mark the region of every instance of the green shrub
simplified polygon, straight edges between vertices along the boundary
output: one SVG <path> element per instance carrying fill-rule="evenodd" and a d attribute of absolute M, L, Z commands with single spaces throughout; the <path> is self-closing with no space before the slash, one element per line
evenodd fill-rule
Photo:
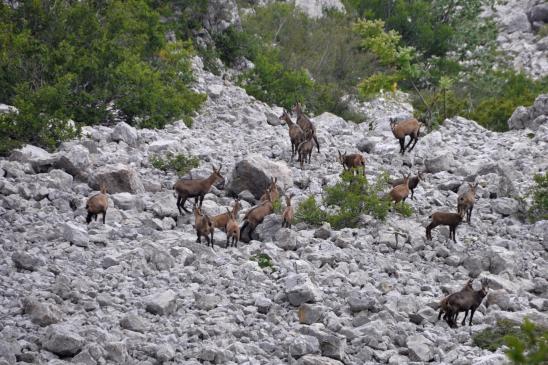
<path fill-rule="evenodd" d="M 231 66 L 240 58 L 244 57 L 248 59 L 255 59 L 259 46 L 256 37 L 242 31 L 238 31 L 233 25 L 223 32 L 216 35 L 214 39 L 215 43 L 215 47 L 221 60 L 227 65 Z"/>
<path fill-rule="evenodd" d="M 275 271 L 275 269 L 273 265 L 271 257 L 267 254 L 263 253 L 258 253 L 260 254 L 255 255 L 250 258 L 252 261 L 256 261 L 261 268 L 269 268 L 273 271 Z"/>
<path fill-rule="evenodd" d="M 325 222 L 327 218 L 326 213 L 320 209 L 318 205 L 314 196 L 310 196 L 300 203 L 295 213 L 295 218 L 296 222 L 302 222 L 318 226 Z"/>
<path fill-rule="evenodd" d="M 188 156 L 181 154 L 174 155 L 171 153 L 167 153 L 165 158 L 158 156 L 152 155 L 149 160 L 153 167 L 166 172 L 171 170 L 176 172 L 178 176 L 184 176 L 194 168 L 199 167 L 199 159 L 194 156 Z"/>
<path fill-rule="evenodd" d="M 474 345 L 483 349 L 486 349 L 494 352 L 504 344 L 504 337 L 508 335 L 520 335 L 521 333 L 519 326 L 519 324 L 509 320 L 498 320 L 495 326 L 487 328 L 475 334 L 472 338 Z"/>
<path fill-rule="evenodd" d="M 282 212 L 282 207 L 281 200 L 278 198 L 272 202 L 273 212 L 277 214 L 283 213 Z"/>
<path fill-rule="evenodd" d="M 535 222 L 541 220 L 548 220 L 548 171 L 543 174 L 534 175 L 535 186 L 531 190 L 529 194 L 532 198 L 532 203 L 529 209 L 529 217 L 532 222 Z"/>
<path fill-rule="evenodd" d="M 413 211 L 412 207 L 408 204 L 404 202 L 401 202 L 397 204 L 394 204 L 395 210 L 402 215 L 406 217 L 410 217 L 413 213 Z"/>
<path fill-rule="evenodd" d="M 505 351 L 507 356 L 513 364 L 534 365 L 548 363 L 548 330 L 538 327 L 526 318 L 520 328 L 520 333 L 509 334 L 504 337 L 504 343 L 508 346 L 508 350 Z"/>

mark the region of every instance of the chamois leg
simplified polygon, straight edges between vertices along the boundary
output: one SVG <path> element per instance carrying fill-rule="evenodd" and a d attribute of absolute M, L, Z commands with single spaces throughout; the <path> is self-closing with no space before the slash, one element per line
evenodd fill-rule
<path fill-rule="evenodd" d="M 105 224 L 106 210 L 102 213 L 102 218 L 103 224 Z"/>
<path fill-rule="evenodd" d="M 202 204 L 205 196 L 205 194 L 201 194 L 199 197 L 200 203 L 199 202 L 199 207 L 202 208 Z"/>
<path fill-rule="evenodd" d="M 317 147 L 317 150 L 319 154 L 320 152 L 320 148 L 317 138 L 315 131 L 313 137 L 313 138 Z"/>
<path fill-rule="evenodd" d="M 201 236 L 199 232 L 197 232 L 197 238 L 196 242 L 199 243 L 201 243 Z"/>
<path fill-rule="evenodd" d="M 461 324 L 463 327 L 465 324 L 465 322 L 468 315 L 468 310 L 465 311 L 465 316 L 462 321 Z M 456 318 L 455 319 L 456 321 Z"/>
<path fill-rule="evenodd" d="M 411 191 L 411 197 L 410 197 L 413 201 L 414 199 L 414 189 L 410 189 Z"/>
<path fill-rule="evenodd" d="M 411 147 L 408 151 L 409 152 L 411 152 L 415 146 L 418 140 L 418 134 L 416 135 L 411 135 L 412 141 L 414 141 L 413 145 Z M 410 143 L 408 144 L 411 144 L 411 140 Z"/>
<path fill-rule="evenodd" d="M 473 316 L 476 310 L 475 306 L 474 308 L 471 308 L 471 313 L 469 321 L 469 326 L 472 326 L 472 322 Z M 463 324 L 464 326 L 464 323 Z"/>
<path fill-rule="evenodd" d="M 178 195 L 177 200 L 177 206 L 179 213 L 179 215 L 182 215 L 181 207 L 180 207 L 182 199 L 180 195 Z"/>
<path fill-rule="evenodd" d="M 211 247 L 213 248 L 214 244 L 214 231 L 212 230 L 210 234 Z"/>
<path fill-rule="evenodd" d="M 88 212 L 86 219 L 86 223 L 89 224 L 91 222 L 93 215 L 93 214 Z"/>
<path fill-rule="evenodd" d="M 411 133 L 410 138 L 410 139 L 408 143 L 405 147 L 404 150 L 407 150 L 411 144 L 414 140 L 414 137 Z M 408 150 L 409 153 L 412 150 Z"/>
<path fill-rule="evenodd" d="M 186 195 L 181 197 L 181 201 L 179 205 L 178 204 L 179 210 L 182 216 L 181 208 L 180 210 L 181 207 L 186 213 L 190 213 L 190 211 L 185 208 L 185 204 L 187 199 L 187 197 Z"/>
<path fill-rule="evenodd" d="M 399 140 L 400 148 L 400 154 L 404 155 L 402 154 L 404 154 L 405 137 L 403 138 L 397 139 Z"/>
<path fill-rule="evenodd" d="M 473 206 L 469 208 L 467 212 L 467 223 L 470 224 L 471 222 L 471 218 L 473 207 Z"/>
<path fill-rule="evenodd" d="M 426 227 L 426 234 L 427 240 L 432 240 L 431 230 L 437 226 L 438 225 L 433 222 Z"/>
<path fill-rule="evenodd" d="M 439 310 L 438 319 L 436 320 L 440 320 L 443 313 L 444 313 L 443 309 L 441 309 Z"/>

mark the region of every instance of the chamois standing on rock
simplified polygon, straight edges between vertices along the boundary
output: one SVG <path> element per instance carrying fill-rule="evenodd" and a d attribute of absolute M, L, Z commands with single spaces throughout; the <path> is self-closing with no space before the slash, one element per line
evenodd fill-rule
<path fill-rule="evenodd" d="M 237 243 L 239 242 L 240 238 L 240 229 L 233 210 L 232 213 L 227 207 L 227 213 L 228 217 L 229 217 L 225 228 L 227 236 L 227 247 L 229 247 L 229 243 L 231 239 L 232 241 L 230 245 L 232 247 L 237 247 Z"/>
<path fill-rule="evenodd" d="M 449 238 L 453 240 L 456 244 L 456 229 L 458 225 L 462 222 L 464 216 L 464 212 L 462 211 L 457 213 L 443 212 L 435 212 L 430 216 L 429 216 L 432 220 L 426 228 L 426 236 L 427 240 L 432 240 L 431 230 L 436 227 L 440 225 L 444 225 L 449 226 L 450 230 L 450 234 Z"/>
<path fill-rule="evenodd" d="M 458 197 L 457 209 L 459 213 L 460 212 L 466 213 L 466 220 L 468 224 L 470 224 L 473 207 L 475 202 L 476 194 L 478 183 L 474 184 L 469 183 L 469 190 Z"/>
<path fill-rule="evenodd" d="M 423 180 L 423 173 L 419 171 L 416 176 L 414 176 L 410 177 L 408 184 L 408 186 L 411 192 L 411 199 L 414 199 L 414 190 L 418 185 L 419 181 Z M 402 184 L 403 183 L 403 179 L 396 179 L 398 180 L 393 180 L 391 183 L 392 186 L 395 187 Z"/>
<path fill-rule="evenodd" d="M 173 187 L 178 194 L 177 205 L 179 212 L 182 215 L 181 207 L 185 212 L 190 213 L 185 207 L 184 205 L 187 199 L 194 197 L 197 205 L 199 200 L 199 206 L 201 209 L 204 197 L 209 191 L 212 185 L 217 183 L 220 189 L 224 188 L 225 180 L 221 174 L 222 164 L 217 170 L 213 165 L 212 167 L 213 171 L 207 179 L 191 179 L 185 180 L 181 179 L 176 182 Z"/>
<path fill-rule="evenodd" d="M 417 143 L 420 132 L 420 129 L 422 125 L 417 119 L 413 118 L 405 120 L 399 122 L 394 118 L 390 118 L 390 126 L 394 136 L 399 140 L 400 146 L 400 153 L 403 155 L 405 151 L 411 144 L 414 140 L 413 146 L 407 151 L 411 152 Z M 409 143 L 405 147 L 405 140 L 406 136 L 410 136 Z"/>
<path fill-rule="evenodd" d="M 224 213 L 211 217 L 211 220 L 213 224 L 214 228 L 220 229 L 221 230 L 225 230 L 227 223 L 229 219 L 229 214 L 227 213 Z M 238 213 L 241 208 L 241 206 L 240 202 L 238 198 L 236 198 L 233 205 L 232 214 L 235 217 L 237 217 Z"/>
<path fill-rule="evenodd" d="M 450 296 L 455 294 L 456 293 L 451 293 L 453 294 L 448 295 L 441 300 L 439 305 L 440 311 L 439 309 L 438 319 L 439 321 L 442 315 L 443 313 L 444 315 L 444 320 L 448 321 L 448 308 L 447 306 L 448 300 Z M 473 279 L 469 279 L 466 283 L 465 286 L 458 292 L 465 291 L 473 291 L 473 287 L 472 285 Z M 454 320 L 456 321 L 457 317 L 458 317 L 458 313 L 456 313 Z M 466 311 L 465 316 L 467 316 L 467 312 Z"/>
<path fill-rule="evenodd" d="M 357 153 L 351 154 L 347 154 L 346 152 L 342 153 L 338 150 L 338 158 L 343 167 L 343 170 L 353 170 L 353 174 L 359 173 L 358 169 L 363 169 L 363 174 L 365 177 L 365 159 L 362 154 Z"/>
<path fill-rule="evenodd" d="M 241 237 L 245 237 L 250 238 L 252 233 L 259 224 L 263 221 L 265 217 L 273 212 L 273 205 L 270 199 L 270 189 L 266 188 L 266 194 L 267 200 L 254 207 L 245 214 L 244 219 L 244 223 L 240 229 Z"/>
<path fill-rule="evenodd" d="M 308 160 L 309 165 L 311 162 L 311 156 L 314 145 L 313 139 L 313 135 L 311 135 L 309 131 L 307 132 L 306 133 L 306 137 L 304 141 L 299 144 L 298 149 L 298 160 L 300 164 L 300 168 L 303 169 L 303 165 Z"/>
<path fill-rule="evenodd" d="M 208 247 L 210 244 L 213 248 L 214 240 L 214 229 L 213 224 L 209 216 L 203 213 L 195 202 L 193 207 L 195 220 L 195 227 L 197 235 L 196 243 L 201 243 L 201 236 L 205 237 Z"/>
<path fill-rule="evenodd" d="M 270 200 L 271 202 L 275 202 L 279 197 L 279 193 L 277 185 L 277 177 L 271 177 L 271 181 L 269 186 L 268 189 L 268 194 L 270 194 Z M 268 200 L 267 195 L 266 197 L 267 192 L 265 191 L 261 197 L 259 202 L 263 202 Z"/>
<path fill-rule="evenodd" d="M 288 125 L 288 130 L 291 143 L 291 147 L 292 151 L 291 156 L 291 162 L 297 152 L 297 148 L 300 143 L 304 140 L 305 135 L 303 129 L 298 125 L 292 121 L 288 113 L 284 108 L 283 114 L 278 118 L 283 122 Z"/>
<path fill-rule="evenodd" d="M 305 134 L 310 134 L 311 138 L 313 138 L 316 145 L 318 153 L 320 153 L 320 147 L 318 141 L 315 127 L 309 118 L 303 112 L 301 104 L 298 101 L 292 108 L 292 113 L 296 113 L 297 119 L 297 124 L 301 127 Z"/>
<path fill-rule="evenodd" d="M 294 217 L 294 211 L 292 206 L 291 205 L 291 196 L 285 195 L 286 203 L 286 207 L 283 212 L 282 217 L 282 227 L 284 227 L 291 228 Z"/>
<path fill-rule="evenodd" d="M 457 326 L 456 319 L 459 313 L 465 311 L 465 316 L 461 324 L 461 325 L 465 325 L 466 318 L 469 310 L 471 311 L 469 322 L 469 326 L 471 326 L 474 313 L 481 303 L 488 292 L 488 282 L 484 279 L 482 282 L 482 288 L 477 291 L 471 290 L 461 291 L 453 294 L 448 297 L 446 307 L 447 311 L 446 312 L 447 319 L 446 320 L 450 327 L 456 328 Z"/>
<path fill-rule="evenodd" d="M 98 214 L 102 214 L 102 221 L 104 225 L 105 223 L 106 212 L 108 208 L 108 200 L 106 186 L 105 184 L 101 184 L 100 189 L 100 193 L 96 194 L 88 199 L 86 203 L 86 208 L 87 212 L 86 223 L 89 224 L 94 217 L 96 222 Z"/>
<path fill-rule="evenodd" d="M 390 199 L 396 204 L 400 202 L 405 202 L 405 200 L 409 194 L 409 187 L 408 185 L 410 174 L 406 175 L 403 175 L 403 178 L 402 183 L 392 188 L 389 194 Z"/>

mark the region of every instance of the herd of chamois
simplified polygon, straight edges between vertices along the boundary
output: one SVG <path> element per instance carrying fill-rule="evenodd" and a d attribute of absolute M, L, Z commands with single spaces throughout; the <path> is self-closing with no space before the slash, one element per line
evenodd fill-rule
<path fill-rule="evenodd" d="M 226 247 L 236 247 L 239 241 L 249 242 L 251 234 L 264 218 L 274 212 L 273 204 L 280 198 L 276 177 L 272 178 L 258 204 L 245 214 L 241 228 L 237 220 L 238 214 L 241 207 L 239 199 L 235 199 L 232 208 L 221 214 L 214 216 L 207 215 L 201 210 L 204 197 L 214 184 L 219 189 L 224 189 L 225 179 L 221 174 L 222 164 L 218 169 L 213 166 L 211 174 L 206 179 L 180 179 L 172 186 L 178 196 L 176 204 L 180 214 L 191 212 L 184 207 L 187 199 L 194 198 L 193 209 L 197 242 L 201 243 L 202 236 L 206 241 L 207 245 L 213 247 L 214 241 L 214 230 L 218 229 L 226 232 Z M 311 155 L 315 146 L 320 153 L 320 149 L 315 126 L 303 111 L 300 103 L 296 103 L 291 110 L 297 118 L 295 123 L 286 109 L 279 118 L 288 128 L 291 145 L 291 160 L 297 155 L 301 169 L 306 162 L 310 163 Z M 471 279 L 461 290 L 448 296 L 441 301 L 438 319 L 444 314 L 444 318 L 451 327 L 456 327 L 456 320 L 459 312 L 465 311 L 464 323 L 470 309 L 470 326 L 475 311 L 487 293 L 487 283 L 484 282 L 480 291 L 474 291 Z M 445 212 L 434 212 L 430 217 L 431 221 L 426 228 L 426 239 L 432 240 L 431 230 L 440 225 L 450 226 L 450 238 L 456 242 L 455 231 L 466 215 L 466 219 L 469 224 L 476 195 L 477 184 L 469 184 L 468 191 L 458 196 L 457 213 Z M 398 122 L 394 119 L 390 119 L 390 126 L 393 134 L 400 144 L 400 154 L 404 154 L 406 150 L 411 151 L 415 146 L 418 140 L 422 123 L 414 118 Z M 391 181 L 392 188 L 386 196 L 395 203 L 404 202 L 409 195 L 414 199 L 414 190 L 423 178 L 423 173 L 419 171 L 416 176 L 404 175 L 402 179 Z M 106 186 L 102 183 L 100 193 L 89 198 L 86 204 L 87 216 L 86 220 L 88 224 L 101 213 L 104 225 L 108 202 Z M 348 154 L 338 151 L 338 159 L 344 171 L 351 171 L 365 175 L 365 157 L 359 153 Z M 291 203 L 292 196 L 285 195 L 286 206 L 282 214 L 282 227 L 291 228 L 294 218 L 294 212 Z M 405 139 L 408 135 L 410 139 L 406 146 Z"/>

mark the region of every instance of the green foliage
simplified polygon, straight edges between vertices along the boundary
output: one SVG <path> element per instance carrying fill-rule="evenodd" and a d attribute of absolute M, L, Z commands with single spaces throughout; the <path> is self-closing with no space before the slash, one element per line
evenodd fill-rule
<path fill-rule="evenodd" d="M 413 213 L 413 211 L 412 207 L 408 204 L 404 202 L 401 202 L 397 204 L 394 204 L 395 210 L 402 215 L 406 217 L 410 217 Z"/>
<path fill-rule="evenodd" d="M 231 66 L 240 58 L 244 57 L 250 59 L 255 59 L 258 52 L 259 43 L 255 37 L 246 32 L 238 31 L 235 27 L 231 26 L 221 33 L 216 35 L 214 39 L 216 49 L 219 54 L 220 59 L 227 65 Z"/>
<path fill-rule="evenodd" d="M 472 339 L 475 346 L 494 352 L 504 344 L 504 337 L 510 335 L 522 335 L 518 324 L 512 321 L 508 320 L 498 320 L 495 326 L 487 328 L 475 334 Z"/>
<path fill-rule="evenodd" d="M 193 52 L 190 42 L 166 43 L 159 13 L 144 0 L 97 2 L 87 0 L 76 2 L 65 0 L 53 2 L 42 0 L 27 0 L 14 7 L 1 3 L 0 7 L 0 100 L 16 107 L 21 111 L 3 117 L 2 123 L 10 127 L 1 131 L 0 140 L 12 139 L 10 146 L 14 147 L 29 142 L 49 148 L 56 147 L 64 138 L 72 138 L 83 124 L 108 123 L 111 116 L 109 109 L 113 106 L 128 123 L 139 126 L 160 127 L 177 118 L 183 118 L 190 124 L 189 114 L 198 108 L 205 97 L 192 92 L 188 86 L 192 79 L 189 59 Z M 76 128 L 66 128 L 69 118 L 76 123 Z"/>
<path fill-rule="evenodd" d="M 154 155 L 149 158 L 149 160 L 153 167 L 154 167 L 165 172 L 170 171 L 175 171 L 178 176 L 184 176 L 194 168 L 199 167 L 199 159 L 194 156 L 188 156 L 181 154 L 174 155 L 168 152 L 164 158 Z"/>
<path fill-rule="evenodd" d="M 255 255 L 250 258 L 253 261 L 257 261 L 260 268 L 269 268 L 273 271 L 275 271 L 275 269 L 273 265 L 271 257 L 267 254 L 263 253 L 260 253 Z"/>
<path fill-rule="evenodd" d="M 548 330 L 535 326 L 535 324 L 526 318 L 522 324 L 520 333 L 509 334 L 504 337 L 504 342 L 508 347 L 506 354 L 513 364 L 524 364 L 529 365 L 546 364 L 548 361 Z"/>
<path fill-rule="evenodd" d="M 544 38 L 544 37 L 548 36 L 548 24 L 544 24 L 538 31 L 537 34 L 540 38 Z"/>
<path fill-rule="evenodd" d="M 282 207 L 281 200 L 278 198 L 272 202 L 273 212 L 277 214 L 280 214 L 282 211 Z"/>
<path fill-rule="evenodd" d="M 529 209 L 529 217 L 532 222 L 535 222 L 541 220 L 548 220 L 548 171 L 543 174 L 538 174 L 534 175 L 535 186 L 531 190 L 529 194 L 532 198 L 532 203 Z"/>
<path fill-rule="evenodd" d="M 358 223 L 361 214 L 369 214 L 380 220 L 384 220 L 388 214 L 391 204 L 388 200 L 381 196 L 381 192 L 386 188 L 388 179 L 388 174 L 384 173 L 378 177 L 374 184 L 369 183 L 366 177 L 362 175 L 355 175 L 347 171 L 341 175 L 342 181 L 333 186 L 326 188 L 322 204 L 329 208 L 329 212 L 323 211 L 318 205 L 312 196 L 300 204 L 296 212 L 296 220 L 304 222 L 314 225 L 319 225 L 325 221 L 329 222 L 334 229 L 340 229 L 346 227 L 356 227 Z"/>

